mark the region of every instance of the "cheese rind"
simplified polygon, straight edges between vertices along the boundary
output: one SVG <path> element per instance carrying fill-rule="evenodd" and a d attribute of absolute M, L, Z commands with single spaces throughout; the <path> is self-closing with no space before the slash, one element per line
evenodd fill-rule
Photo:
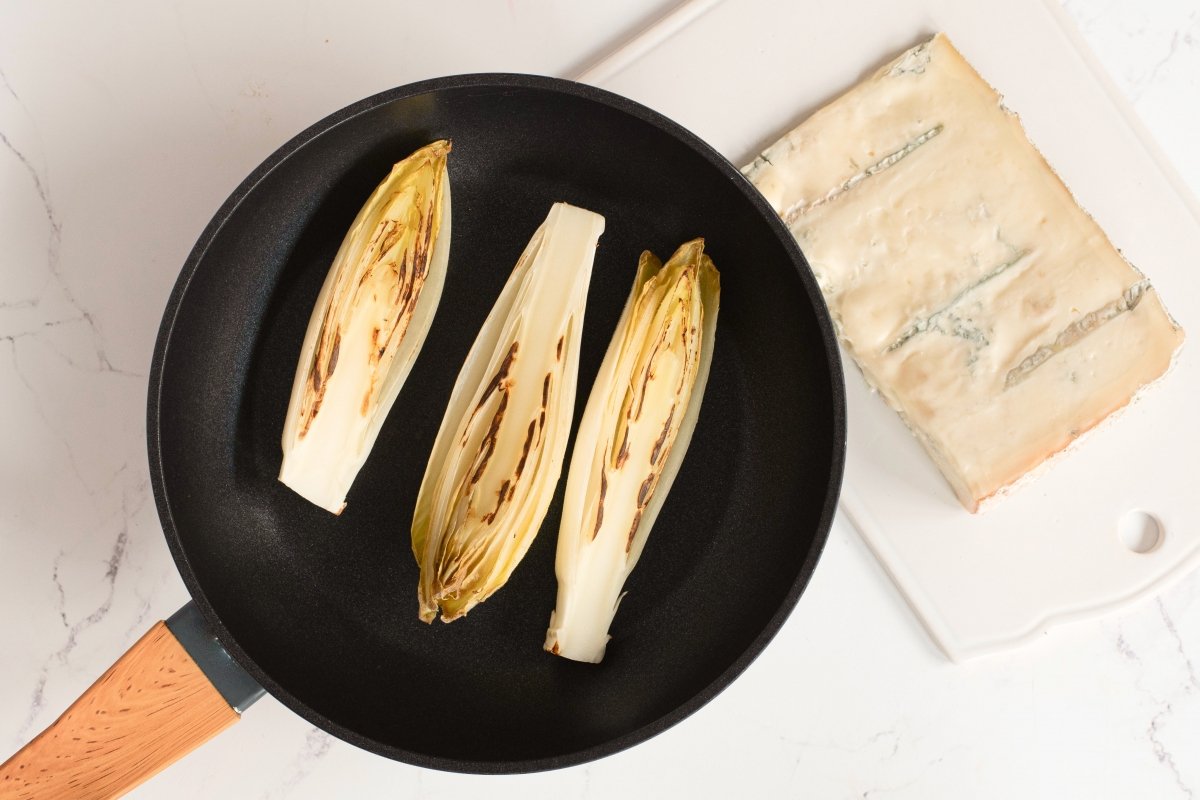
<path fill-rule="evenodd" d="M 1018 119 L 942 35 L 910 50 L 791 131 L 744 170 L 789 225 L 815 273 L 842 340 L 868 380 L 909 425 L 969 510 L 1070 444 L 1166 371 L 1184 337 L 1143 275 L 1125 261 L 1028 140 Z"/>

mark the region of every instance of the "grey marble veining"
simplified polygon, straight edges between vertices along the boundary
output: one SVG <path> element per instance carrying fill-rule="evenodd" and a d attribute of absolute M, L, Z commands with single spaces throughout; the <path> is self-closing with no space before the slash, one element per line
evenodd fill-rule
<path fill-rule="evenodd" d="M 337 106 L 395 83 L 392 73 L 413 76 L 496 68 L 570 74 L 601 44 L 637 26 L 651 11 L 626 0 L 571 17 L 543 0 L 517 0 L 476 10 L 477 25 L 462 25 L 453 48 L 420 48 L 380 2 L 372 10 L 396 24 L 369 26 L 334 3 L 219 4 L 124 0 L 102 6 L 26 2 L 0 8 L 0 591 L 0 742 L 6 755 L 44 727 L 156 620 L 170 615 L 187 597 L 162 539 L 150 491 L 144 440 L 144 407 L 149 359 L 159 317 L 179 266 L 207 218 L 243 175 L 293 132 Z M 1200 794 L 1200 576 L 1192 575 L 1161 596 L 1118 616 L 1063 628 L 1046 645 L 956 666 L 942 660 L 853 530 L 839 522 L 804 602 L 767 652 L 727 691 L 669 734 L 596 764 L 543 775 L 491 778 L 425 772 L 364 753 L 314 728 L 269 698 L 253 707 L 236 727 L 131 795 L 138 798 L 521 797 L 737 797 L 751 788 L 764 795 L 880 799 L 975 797 L 1193 798 Z M 1200 191 L 1200 11 L 1191 0 L 1066 0 L 1065 7 L 1190 187 Z M 504 45 L 547 30 L 538 47 Z M 403 61 L 415 49 L 427 59 L 417 71 Z"/>

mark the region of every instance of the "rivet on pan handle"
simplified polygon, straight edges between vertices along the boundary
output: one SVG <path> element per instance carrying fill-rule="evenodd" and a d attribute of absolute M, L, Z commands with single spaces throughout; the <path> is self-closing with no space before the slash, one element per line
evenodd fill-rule
<path fill-rule="evenodd" d="M 0 766 L 0 798 L 56 798 L 62 800 L 95 800 L 119 797 L 239 720 L 242 711 L 263 695 L 263 689 L 233 661 L 206 629 L 195 605 L 190 602 L 166 622 L 159 621 L 47 729 Z"/>

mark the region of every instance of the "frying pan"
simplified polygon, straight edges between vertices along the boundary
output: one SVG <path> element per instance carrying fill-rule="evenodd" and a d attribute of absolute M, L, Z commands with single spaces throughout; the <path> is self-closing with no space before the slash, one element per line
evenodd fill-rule
<path fill-rule="evenodd" d="M 170 295 L 156 345 L 149 385 L 148 438 L 153 491 L 167 542 L 193 601 L 165 625 L 160 622 L 48 730 L 0 768 L 0 795 L 110 796 L 128 789 L 233 721 L 264 689 L 311 723 L 359 747 L 404 762 L 444 770 L 503 773 L 552 769 L 588 761 L 642 742 L 691 714 L 730 683 L 768 643 L 797 602 L 816 564 L 830 526 L 842 475 L 845 435 L 842 375 L 830 322 L 811 272 L 784 225 L 736 169 L 701 140 L 657 113 L 603 90 L 552 78 L 487 74 L 440 78 L 384 92 L 330 115 L 283 146 L 239 185 L 203 232 Z M 418 621 L 409 528 L 420 480 L 456 373 L 522 248 L 555 200 L 601 212 L 608 222 L 597 253 L 586 312 L 576 419 L 618 318 L 642 249 L 668 256 L 680 243 L 701 234 L 722 276 L 722 305 L 710 380 L 692 445 L 617 614 L 605 660 L 597 666 L 551 657 L 540 648 L 555 596 L 554 553 L 562 486 L 529 553 L 505 588 L 459 623 L 428 626 Z M 438 315 L 413 371 L 338 518 L 310 505 L 278 482 L 280 435 L 299 349 L 315 297 L 340 240 L 364 199 L 394 162 L 434 138 L 452 139 L 453 232 L 450 267 Z"/>

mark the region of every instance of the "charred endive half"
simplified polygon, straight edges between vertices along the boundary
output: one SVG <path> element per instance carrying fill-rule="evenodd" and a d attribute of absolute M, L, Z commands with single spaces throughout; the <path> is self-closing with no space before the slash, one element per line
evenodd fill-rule
<path fill-rule="evenodd" d="M 642 254 L 633 288 L 595 381 L 576 438 L 567 480 L 556 558 L 558 594 L 544 645 L 549 652 L 578 661 L 601 662 L 624 583 L 639 559 L 651 529 L 682 462 L 696 424 L 712 357 L 720 291 L 719 274 L 704 250 L 703 238 L 682 245 L 664 266 L 650 251 Z"/>
<path fill-rule="evenodd" d="M 446 623 L 463 616 L 503 586 L 535 538 L 560 476 L 574 407 L 580 343 L 587 291 L 597 243 L 605 227 L 602 215 L 558 202 L 529 242 L 476 339 L 459 374 L 420 489 L 412 527 L 412 548 L 420 569 L 418 595 L 420 619 L 431 623 L 439 612 Z"/>
<path fill-rule="evenodd" d="M 337 515 L 345 507 L 345 497 L 369 453 L 425 339 L 439 302 L 448 262 L 451 223 L 450 188 L 446 164 L 451 142 L 439 139 L 398 162 L 362 207 L 342 242 L 318 296 L 300 354 L 282 438 L 283 460 L 278 479 L 309 501 Z"/>

